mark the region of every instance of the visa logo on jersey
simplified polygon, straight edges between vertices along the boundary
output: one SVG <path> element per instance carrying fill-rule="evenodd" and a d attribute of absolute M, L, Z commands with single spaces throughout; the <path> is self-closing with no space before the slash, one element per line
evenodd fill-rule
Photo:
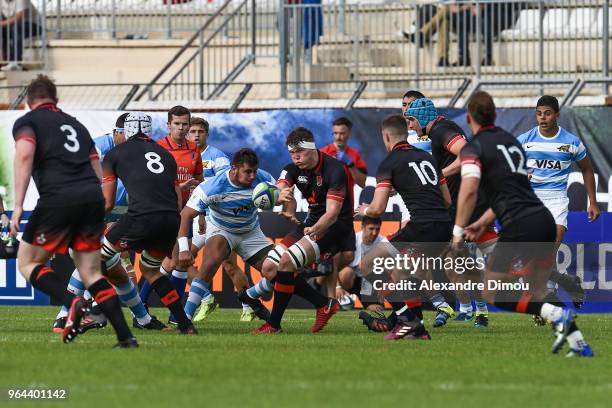
<path fill-rule="evenodd" d="M 542 169 L 556 169 L 561 170 L 561 162 L 559 161 L 554 160 L 536 159 L 535 162 L 536 167 Z"/>

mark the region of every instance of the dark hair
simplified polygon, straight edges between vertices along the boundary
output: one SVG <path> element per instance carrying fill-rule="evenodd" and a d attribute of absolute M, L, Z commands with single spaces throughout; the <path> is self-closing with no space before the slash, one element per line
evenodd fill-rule
<path fill-rule="evenodd" d="M 382 219 L 379 217 L 362 216 L 362 221 L 361 221 L 363 226 L 366 226 L 372 224 L 377 225 L 381 225 L 382 223 Z"/>
<path fill-rule="evenodd" d="M 183 116 L 187 115 L 187 116 L 191 117 L 191 113 L 186 107 L 179 105 L 172 107 L 168 112 L 168 122 L 172 122 L 172 116 Z"/>
<path fill-rule="evenodd" d="M 302 142 L 314 142 L 314 136 L 311 131 L 304 127 L 299 127 L 292 130 L 288 135 L 286 139 L 286 145 L 289 146 L 297 145 Z"/>
<path fill-rule="evenodd" d="M 190 119 L 190 126 L 196 125 L 198 126 L 202 126 L 207 133 L 209 132 L 209 124 L 205 119 L 197 117 L 194 117 Z"/>
<path fill-rule="evenodd" d="M 425 98 L 425 95 L 419 91 L 417 90 L 409 90 L 403 95 L 402 99 L 407 98 L 411 98 L 418 99 Z"/>
<path fill-rule="evenodd" d="M 544 106 L 552 108 L 555 113 L 558 113 L 560 109 L 558 100 L 555 96 L 545 95 L 541 97 L 538 99 L 536 107 Z"/>
<path fill-rule="evenodd" d="M 494 125 L 496 116 L 496 108 L 493 99 L 490 94 L 484 91 L 477 91 L 470 99 L 468 103 L 468 111 L 472 118 L 481 126 L 487 126 Z"/>
<path fill-rule="evenodd" d="M 241 165 L 246 164 L 254 167 L 258 167 L 258 158 L 256 154 L 252 149 L 246 148 L 242 148 L 234 154 L 231 165 L 235 167 L 240 167 Z"/>
<path fill-rule="evenodd" d="M 123 128 L 125 124 L 125 120 L 129 114 L 128 112 L 121 114 L 117 119 L 115 125 L 116 128 Z"/>
<path fill-rule="evenodd" d="M 56 104 L 58 100 L 57 93 L 57 89 L 55 84 L 49 77 L 45 75 L 40 74 L 29 83 L 27 90 L 27 97 L 28 103 L 38 99 L 52 99 Z"/>
<path fill-rule="evenodd" d="M 387 129 L 391 131 L 395 135 L 399 136 L 403 136 L 407 135 L 408 129 L 406 121 L 404 117 L 400 114 L 391 114 L 384 119 L 382 123 L 382 129 Z"/>
<path fill-rule="evenodd" d="M 344 117 L 340 117 L 340 118 L 335 119 L 332 124 L 332 126 L 345 126 L 349 129 L 352 129 L 353 124 L 352 123 L 348 118 Z"/>

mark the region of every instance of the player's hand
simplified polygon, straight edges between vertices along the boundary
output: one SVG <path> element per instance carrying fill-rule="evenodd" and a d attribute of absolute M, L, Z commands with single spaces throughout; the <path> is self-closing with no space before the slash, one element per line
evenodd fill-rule
<path fill-rule="evenodd" d="M 587 210 L 588 214 L 588 218 L 589 222 L 593 222 L 594 221 L 599 217 L 601 213 L 599 208 L 598 208 L 597 204 L 593 203 L 591 203 L 588 208 Z"/>
<path fill-rule="evenodd" d="M 335 297 L 336 299 L 340 299 L 346 295 L 347 293 L 341 286 L 337 286 L 336 288 Z"/>
<path fill-rule="evenodd" d="M 185 251 L 179 252 L 178 261 L 179 265 L 186 268 L 192 265 L 193 261 L 193 257 L 190 250 L 187 251 Z"/>
<path fill-rule="evenodd" d="M 284 212 L 280 212 L 279 215 L 292 223 L 297 225 L 301 224 L 301 221 L 296 217 L 295 213 Z"/>
<path fill-rule="evenodd" d="M 465 242 L 463 237 L 453 236 L 452 240 L 446 253 L 446 257 L 447 256 L 455 258 L 465 256 L 466 252 Z"/>
<path fill-rule="evenodd" d="M 19 225 L 21 217 L 23 212 L 23 208 L 22 207 L 18 207 L 16 206 L 13 211 L 10 223 L 10 233 L 12 236 L 16 236 L 19 231 Z"/>
<path fill-rule="evenodd" d="M 181 191 L 186 191 L 196 187 L 200 184 L 199 180 L 195 179 L 191 179 L 189 180 L 179 184 L 179 189 L 180 187 Z"/>
<path fill-rule="evenodd" d="M 474 223 L 464 228 L 464 238 L 469 241 L 476 241 L 486 231 L 487 227 L 484 223 L 474 222 Z"/>
<path fill-rule="evenodd" d="M 318 228 L 314 228 L 316 227 L 314 226 L 310 227 L 305 227 L 304 230 L 304 235 L 306 236 L 308 236 L 314 241 L 318 240 L 319 234 Z"/>
<path fill-rule="evenodd" d="M 294 198 L 293 192 L 294 192 L 295 185 L 292 186 L 284 189 L 283 189 L 279 192 L 279 196 L 278 201 L 279 204 L 283 204 L 292 201 Z"/>
<path fill-rule="evenodd" d="M 7 215 L 3 212 L 0 215 L 0 227 L 1 229 L 5 229 L 8 228 L 10 221 Z"/>
<path fill-rule="evenodd" d="M 369 206 L 369 204 L 367 203 L 363 203 L 359 205 L 355 212 L 355 216 L 366 216 L 365 211 Z"/>

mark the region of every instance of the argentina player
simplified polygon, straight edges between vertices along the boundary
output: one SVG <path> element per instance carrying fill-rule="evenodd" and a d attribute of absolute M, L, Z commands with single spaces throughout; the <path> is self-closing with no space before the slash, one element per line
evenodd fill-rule
<path fill-rule="evenodd" d="M 202 183 L 194 190 L 181 214 L 181 223 L 177 239 L 179 247 L 179 264 L 188 266 L 193 260 L 188 241 L 189 226 L 194 218 L 208 211 L 206 230 L 206 243 L 204 247 L 206 255 L 203 261 L 203 266 L 192 281 L 185 309 L 187 316 L 191 319 L 203 298 L 210 296 L 210 282 L 221 264 L 229 257 L 233 250 L 248 264 L 260 270 L 264 259 L 273 247 L 272 243 L 261 231 L 257 211 L 252 202 L 252 192 L 254 187 L 261 182 L 276 182 L 270 174 L 258 168 L 258 159 L 254 151 L 244 147 L 233 156 L 231 168 Z M 267 321 L 269 313 L 260 301 L 243 295 L 247 287 L 241 287 L 239 299 L 249 305 L 257 317 Z"/>
<path fill-rule="evenodd" d="M 530 174 L 530 182 L 537 196 L 553 215 L 556 225 L 556 249 L 560 244 L 567 230 L 567 219 L 569 200 L 567 195 L 568 181 L 572 162 L 576 162 L 582 173 L 586 190 L 589 198 L 588 215 L 589 222 L 596 220 L 600 216 L 600 211 L 597 205 L 595 179 L 593 169 L 585 147 L 579 138 L 558 125 L 558 120 L 560 116 L 558 100 L 552 96 L 544 95 L 538 101 L 536 107 L 536 118 L 539 125 L 519 136 L 518 140 L 526 153 L 527 167 Z M 567 276 L 554 271 L 550 280 L 558 283 L 574 297 L 574 302 L 579 306 L 583 299 L 583 291 L 580 285 L 579 278 Z"/>

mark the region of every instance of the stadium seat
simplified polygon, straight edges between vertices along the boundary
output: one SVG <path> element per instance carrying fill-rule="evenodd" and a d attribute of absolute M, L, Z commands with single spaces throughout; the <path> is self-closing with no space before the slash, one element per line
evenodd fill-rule
<path fill-rule="evenodd" d="M 602 36 L 603 34 L 604 20 L 604 10 L 605 9 L 601 8 L 598 13 L 597 24 L 597 34 L 598 36 Z M 612 32 L 612 8 L 611 6 L 608 10 L 608 32 Z"/>
<path fill-rule="evenodd" d="M 561 35 L 567 35 L 569 22 L 570 12 L 569 8 L 558 8 L 556 9 L 549 9 L 546 13 L 543 20 L 542 25 L 543 30 L 544 34 L 547 38 L 553 38 L 557 37 Z M 535 33 L 538 33 L 537 29 Z"/>
<path fill-rule="evenodd" d="M 502 39 L 512 40 L 513 39 L 521 39 L 534 38 L 539 35 L 540 25 L 540 11 L 537 9 L 529 9 L 521 11 L 515 27 L 512 29 L 504 30 L 501 34 Z"/>
<path fill-rule="evenodd" d="M 573 9 L 569 20 L 568 33 L 570 37 L 591 37 L 597 35 L 597 26 L 596 22 L 597 18 L 597 10 L 593 8 L 577 8 Z"/>

